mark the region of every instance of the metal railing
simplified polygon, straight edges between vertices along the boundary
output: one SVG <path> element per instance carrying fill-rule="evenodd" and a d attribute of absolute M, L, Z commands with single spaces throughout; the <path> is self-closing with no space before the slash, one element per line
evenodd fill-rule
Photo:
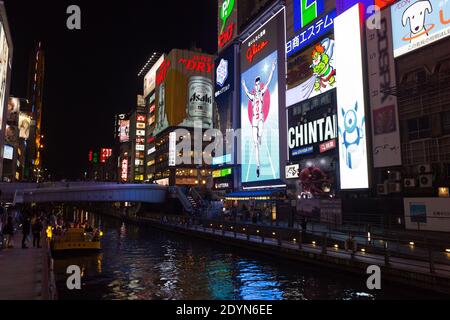
<path fill-rule="evenodd" d="M 299 230 L 299 229 L 249 223 L 218 220 L 181 216 L 153 215 L 148 217 L 141 217 L 137 220 L 145 220 L 199 232 L 204 232 L 225 237 L 237 238 L 242 240 L 255 241 L 266 244 L 291 247 L 300 250 L 314 250 L 322 254 L 339 254 L 350 259 L 363 258 L 375 261 L 387 267 L 394 265 L 406 267 L 410 269 L 433 274 L 438 273 L 450 278 L 450 253 L 446 247 L 450 247 L 450 239 L 448 244 L 444 241 L 440 243 L 431 243 L 426 239 L 414 242 L 399 238 L 368 235 L 364 237 L 360 235 L 353 238 L 351 234 L 345 234 L 341 232 L 329 231 Z"/>

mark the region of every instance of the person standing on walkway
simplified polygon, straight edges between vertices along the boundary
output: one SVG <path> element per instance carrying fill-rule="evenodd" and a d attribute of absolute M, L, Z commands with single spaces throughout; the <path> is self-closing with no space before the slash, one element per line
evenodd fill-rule
<path fill-rule="evenodd" d="M 26 245 L 27 239 L 30 234 L 31 230 L 31 226 L 30 219 L 27 217 L 26 216 L 22 225 L 22 236 L 23 234 L 22 241 L 22 249 L 26 249 L 28 248 Z"/>
<path fill-rule="evenodd" d="M 32 227 L 33 239 L 33 247 L 36 248 L 40 248 L 40 244 L 41 234 L 43 229 L 43 225 L 40 219 L 41 218 L 37 218 L 35 222 Z"/>
<path fill-rule="evenodd" d="M 6 248 L 13 248 L 13 241 L 14 231 L 13 218 L 10 216 L 8 216 L 6 226 L 5 224 L 4 230 L 3 232 L 6 237 Z"/>

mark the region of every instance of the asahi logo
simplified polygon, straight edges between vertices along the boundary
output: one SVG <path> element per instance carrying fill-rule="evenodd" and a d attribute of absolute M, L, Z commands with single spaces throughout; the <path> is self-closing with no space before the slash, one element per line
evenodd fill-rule
<path fill-rule="evenodd" d="M 203 95 L 203 96 L 199 94 L 195 93 L 190 97 L 190 101 L 191 103 L 198 102 L 210 104 L 212 103 L 212 96 L 211 96 L 207 94 Z"/>

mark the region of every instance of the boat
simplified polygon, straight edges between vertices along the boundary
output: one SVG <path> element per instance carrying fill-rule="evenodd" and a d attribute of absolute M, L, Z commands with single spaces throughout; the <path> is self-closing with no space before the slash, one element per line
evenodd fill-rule
<path fill-rule="evenodd" d="M 54 229 L 50 227 L 47 230 L 47 236 L 50 240 L 50 246 L 53 253 L 74 252 L 96 252 L 101 250 L 101 237 L 103 236 L 103 232 L 96 230 L 89 232 L 82 228 L 78 228 L 72 227 L 65 230 L 59 229 Z"/>

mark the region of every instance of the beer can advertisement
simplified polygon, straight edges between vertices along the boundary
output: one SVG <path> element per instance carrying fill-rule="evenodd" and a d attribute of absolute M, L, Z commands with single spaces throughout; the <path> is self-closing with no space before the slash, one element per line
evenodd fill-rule
<path fill-rule="evenodd" d="M 394 54 L 394 57 L 398 57 L 442 39 L 450 36 L 450 2 L 438 0 L 420 0 L 414 1 L 408 0 L 404 0 L 398 2 L 391 6 Z"/>
<path fill-rule="evenodd" d="M 284 8 L 275 16 L 242 43 L 241 48 L 241 152 L 241 179 L 243 183 L 256 183 L 274 180 L 280 180 L 281 175 L 280 164 L 280 117 L 281 104 L 279 98 L 283 91 L 279 81 L 284 74 L 284 51 L 278 51 L 279 34 L 284 24 Z"/>
<path fill-rule="evenodd" d="M 156 99 L 157 103 L 156 112 L 156 116 L 155 135 L 169 127 L 174 126 L 212 128 L 213 123 L 213 93 L 214 61 L 213 56 L 200 53 L 183 50 L 174 49 L 169 54 L 158 70 L 156 78 Z"/>

